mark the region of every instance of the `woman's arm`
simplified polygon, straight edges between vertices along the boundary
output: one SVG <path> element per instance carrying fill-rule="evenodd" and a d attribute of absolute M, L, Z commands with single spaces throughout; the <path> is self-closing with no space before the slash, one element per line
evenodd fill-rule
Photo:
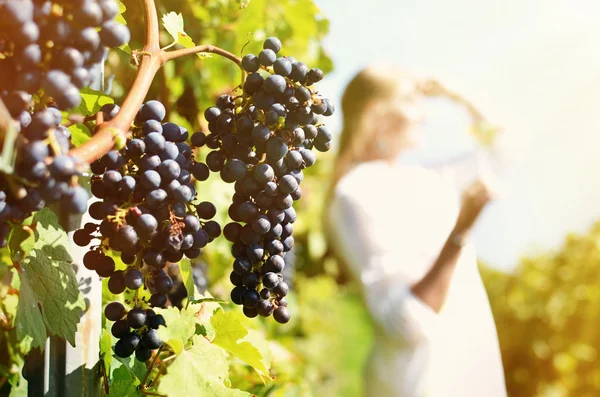
<path fill-rule="evenodd" d="M 461 209 L 454 228 L 443 247 L 436 260 L 430 269 L 421 280 L 412 285 L 411 291 L 427 305 L 437 312 L 439 312 L 446 299 L 452 276 L 454 272 L 458 258 L 459 258 L 464 240 L 483 209 L 491 198 L 489 189 L 482 182 L 477 181 L 468 189 L 464 193 Z"/>

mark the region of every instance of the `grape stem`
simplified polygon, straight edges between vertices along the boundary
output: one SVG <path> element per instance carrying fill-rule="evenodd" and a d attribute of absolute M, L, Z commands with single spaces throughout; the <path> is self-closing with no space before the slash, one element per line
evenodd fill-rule
<path fill-rule="evenodd" d="M 163 349 L 164 345 L 163 343 L 158 349 L 155 355 L 155 356 L 147 370 L 143 380 L 141 384 L 142 389 L 146 389 L 148 379 L 155 365 L 158 360 L 159 356 Z"/>
<path fill-rule="evenodd" d="M 180 57 L 203 52 L 216 54 L 224 57 L 240 65 L 242 59 L 227 51 L 211 45 L 202 45 L 167 52 L 160 48 L 159 39 L 159 25 L 156 7 L 154 0 L 142 0 L 142 4 L 146 23 L 146 42 L 140 54 L 142 59 L 132 86 L 117 115 L 111 120 L 104 122 L 97 126 L 97 130 L 92 138 L 80 146 L 71 150 L 69 155 L 79 158 L 88 163 L 92 163 L 110 151 L 114 145 L 114 130 L 116 129 L 124 132 L 126 136 L 134 119 L 148 92 L 155 76 L 158 71 L 166 62 Z M 5 118 L 0 112 L 0 124 Z"/>
<path fill-rule="evenodd" d="M 4 141 L 4 137 L 8 130 L 11 126 L 11 122 L 12 118 L 2 99 L 0 99 L 0 135 L 1 141 Z"/>

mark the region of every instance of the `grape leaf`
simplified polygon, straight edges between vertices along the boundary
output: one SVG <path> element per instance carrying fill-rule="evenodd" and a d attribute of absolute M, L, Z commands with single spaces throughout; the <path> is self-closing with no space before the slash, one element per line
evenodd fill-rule
<path fill-rule="evenodd" d="M 94 90 L 90 88 L 84 88 L 80 90 L 82 101 L 80 105 L 73 109 L 71 113 L 75 113 L 80 114 L 87 116 L 93 115 L 97 113 L 103 105 L 108 104 L 114 103 L 114 100 L 109 96 L 99 91 Z"/>
<path fill-rule="evenodd" d="M 68 244 L 68 237 L 64 230 L 59 226 L 57 216 L 50 210 L 45 208 L 35 214 L 33 226 L 35 237 L 35 242 L 31 250 L 25 258 L 20 262 L 21 271 L 21 299 L 16 319 L 17 335 L 18 339 L 31 338 L 34 346 L 38 346 L 43 349 L 47 335 L 55 335 L 66 339 L 71 345 L 75 345 L 75 334 L 81 313 L 85 308 L 83 297 L 78 289 L 78 285 L 72 265 L 72 260 L 67 250 Z M 42 322 L 45 326 L 39 326 Z"/>
<path fill-rule="evenodd" d="M 113 357 L 112 356 L 112 338 L 106 329 L 103 329 L 100 341 L 100 357 L 103 361 L 105 367 L 106 373 L 109 373 Z"/>
<path fill-rule="evenodd" d="M 12 376 L 8 378 L 11 385 L 9 397 L 28 397 L 28 383 L 26 379 L 22 376 Z"/>
<path fill-rule="evenodd" d="M 180 354 L 184 349 L 186 344 L 195 333 L 196 327 L 196 321 L 195 314 L 192 308 L 184 309 L 180 310 L 174 307 L 170 307 L 165 309 L 155 309 L 156 313 L 163 315 L 167 327 L 159 327 L 158 332 L 160 339 L 171 347 L 176 354 Z"/>
<path fill-rule="evenodd" d="M 193 279 L 192 268 L 190 260 L 186 258 L 181 260 L 179 264 L 180 268 L 180 272 L 182 279 L 184 285 L 186 289 L 188 298 L 193 299 L 195 292 L 195 285 Z"/>
<path fill-rule="evenodd" d="M 171 12 L 162 16 L 163 25 L 167 31 L 174 39 L 174 44 L 178 44 L 186 48 L 190 48 L 196 46 L 192 39 L 188 36 L 184 30 L 184 24 L 183 17 L 181 13 L 177 14 L 175 12 Z M 199 58 L 210 57 L 210 55 L 206 53 L 198 53 Z"/>
<path fill-rule="evenodd" d="M 122 14 L 126 11 L 127 8 L 126 7 L 122 2 L 121 0 L 117 0 L 117 1 L 119 8 L 119 14 L 115 17 L 115 21 L 122 24 L 127 25 L 127 23 L 125 19 Z"/>
<path fill-rule="evenodd" d="M 19 304 L 15 321 L 17 332 L 17 338 L 24 341 L 31 348 L 38 347 L 44 349 L 47 336 L 46 328 L 35 296 L 29 284 L 25 282 L 21 284 Z"/>
<path fill-rule="evenodd" d="M 183 17 L 181 13 L 178 14 L 174 12 L 172 12 L 163 15 L 162 19 L 164 27 L 167 31 L 173 38 L 177 44 L 179 37 L 179 33 L 184 33 L 184 24 Z"/>
<path fill-rule="evenodd" d="M 85 125 L 81 124 L 74 124 L 67 128 L 70 130 L 72 138 L 71 139 L 73 145 L 77 147 L 86 142 L 91 138 L 91 133 Z"/>
<path fill-rule="evenodd" d="M 243 339 L 247 336 L 248 332 L 240 321 L 239 317 L 232 311 L 226 312 L 221 309 L 216 311 L 211 318 L 211 323 L 215 332 L 215 337 L 211 343 L 222 347 L 254 368 L 261 376 L 268 376 L 268 369 L 262 355 L 256 347 L 250 342 Z"/>
<path fill-rule="evenodd" d="M 113 371 L 112 376 L 112 381 L 110 384 L 108 397 L 125 397 L 142 396 L 144 395 L 137 390 L 137 387 L 140 383 L 136 377 L 132 375 L 126 366 L 122 365 Z"/>
<path fill-rule="evenodd" d="M 119 369 L 124 368 L 128 371 L 131 377 L 137 379 L 138 385 L 144 377 L 146 372 L 146 365 L 135 358 L 135 355 L 126 358 L 122 358 L 113 354 L 114 359 L 116 357 L 116 361 L 112 360 L 113 372 Z"/>
<path fill-rule="evenodd" d="M 24 257 L 32 250 L 35 243 L 35 235 L 32 229 L 27 225 L 16 225 L 12 229 L 8 238 L 8 246 L 10 251 L 11 257 L 14 261 L 20 261 Z"/>
<path fill-rule="evenodd" d="M 177 390 L 177 397 L 194 397 L 198 396 L 209 397 L 250 397 L 252 394 L 236 389 L 231 389 L 227 387 L 225 382 L 229 383 L 229 371 L 226 353 L 223 349 L 209 343 L 201 337 L 196 337 L 194 346 L 190 350 L 184 351 L 177 357 L 168 369 L 167 374 L 163 376 L 158 388 L 159 393 L 169 394 Z"/>

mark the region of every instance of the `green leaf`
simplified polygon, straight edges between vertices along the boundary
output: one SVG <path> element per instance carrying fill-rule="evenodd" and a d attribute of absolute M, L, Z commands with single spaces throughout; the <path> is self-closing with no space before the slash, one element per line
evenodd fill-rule
<path fill-rule="evenodd" d="M 115 18 L 116 21 L 122 24 L 127 25 L 127 23 L 125 19 L 122 14 L 126 11 L 126 6 L 119 0 L 117 0 L 117 2 L 119 6 L 119 13 Z"/>
<path fill-rule="evenodd" d="M 20 296 L 17 314 L 15 322 L 17 331 L 17 337 L 21 340 L 25 341 L 30 348 L 38 347 L 43 350 L 44 349 L 47 336 L 46 328 L 39 308 L 38 307 L 38 302 L 33 291 L 28 283 L 22 283 L 20 291 Z"/>
<path fill-rule="evenodd" d="M 121 51 L 122 51 L 129 55 L 131 55 L 132 51 L 130 47 L 129 43 L 125 43 L 118 47 Z"/>
<path fill-rule="evenodd" d="M 112 376 L 112 381 L 109 387 L 109 397 L 123 397 L 142 396 L 144 395 L 137 390 L 137 386 L 141 383 L 135 376 L 134 377 L 125 365 L 123 365 L 113 371 Z"/>
<path fill-rule="evenodd" d="M 80 91 L 82 99 L 81 104 L 77 107 L 73 109 L 71 113 L 77 113 L 86 116 L 95 115 L 100 109 L 102 105 L 114 103 L 114 100 L 109 96 L 99 91 L 94 90 L 90 88 L 84 88 Z"/>
<path fill-rule="evenodd" d="M 195 44 L 191 38 L 184 32 L 179 32 L 178 34 L 177 43 L 181 45 L 186 48 L 190 48 L 195 46 Z M 210 57 L 210 55 L 207 56 Z"/>
<path fill-rule="evenodd" d="M 75 345 L 75 334 L 81 313 L 85 308 L 83 297 L 78 289 L 78 285 L 72 265 L 72 260 L 67 250 L 68 244 L 68 237 L 64 230 L 59 226 L 57 216 L 50 210 L 45 208 L 34 215 L 34 222 L 32 226 L 35 234 L 35 242 L 30 252 L 21 262 L 21 299 L 16 321 L 18 339 L 31 338 L 34 346 L 38 346 L 43 349 L 46 335 L 55 335 L 66 339 L 71 345 Z M 39 326 L 42 322 L 45 326 Z"/>
<path fill-rule="evenodd" d="M 11 258 L 15 261 L 19 261 L 29 253 L 33 248 L 35 241 L 35 235 L 33 230 L 29 226 L 21 225 L 15 225 L 12 229 L 9 236 L 8 241 L 8 246 L 11 254 Z"/>
<path fill-rule="evenodd" d="M 22 376 L 17 376 L 19 377 L 14 377 L 9 378 L 11 381 L 11 387 L 9 397 L 28 397 L 28 383 L 26 379 Z M 12 379 L 16 379 L 14 378 L 18 379 L 17 383 L 13 383 Z"/>
<path fill-rule="evenodd" d="M 184 24 L 183 17 L 181 13 L 177 14 L 175 12 L 171 12 L 163 15 L 162 19 L 164 27 L 167 31 L 173 38 L 173 40 L 177 43 L 179 39 L 179 33 L 185 33 L 184 28 Z"/>
<path fill-rule="evenodd" d="M 165 309 L 155 309 L 156 313 L 163 315 L 167 327 L 159 327 L 158 331 L 159 337 L 173 349 L 176 354 L 180 354 L 184 349 L 191 337 L 195 334 L 196 326 L 196 321 L 195 314 L 192 308 L 184 309 L 180 310 L 174 307 L 170 307 Z"/>
<path fill-rule="evenodd" d="M 112 338 L 106 329 L 102 329 L 102 335 L 100 341 L 100 357 L 103 361 L 107 375 L 110 371 L 110 367 L 113 359 L 112 354 Z"/>
<path fill-rule="evenodd" d="M 123 368 L 129 373 L 131 378 L 136 378 L 138 385 L 144 377 L 146 372 L 146 365 L 135 358 L 135 355 L 126 358 L 122 358 L 115 355 L 112 356 L 118 361 L 113 361 L 112 364 L 114 368 L 113 371 L 119 370 Z"/>
<path fill-rule="evenodd" d="M 188 298 L 192 301 L 195 293 L 195 285 L 193 279 L 192 268 L 190 260 L 186 258 L 179 262 L 180 272 L 182 279 L 184 285 L 186 289 Z"/>
<path fill-rule="evenodd" d="M 8 294 L 1 298 L 3 299 L 0 302 L 0 313 L 4 313 L 9 319 L 13 320 L 12 322 L 14 323 L 14 319 L 16 315 L 18 308 L 19 300 L 18 295 Z M 8 325 L 12 326 L 13 324 L 11 323 Z"/>
<path fill-rule="evenodd" d="M 194 41 L 188 36 L 184 30 L 184 24 L 183 17 L 181 13 L 177 14 L 175 12 L 171 12 L 168 14 L 164 14 L 162 18 L 163 25 L 167 31 L 173 38 L 175 43 L 180 45 L 186 48 L 190 48 L 195 46 Z M 198 53 L 199 58 L 210 57 L 210 55 L 205 53 Z"/>
<path fill-rule="evenodd" d="M 254 368 L 261 376 L 268 376 L 268 369 L 260 352 L 252 343 L 244 339 L 248 333 L 236 313 L 232 311 L 226 312 L 222 310 L 217 310 L 215 314 L 211 317 L 211 323 L 215 332 L 215 337 L 211 343 L 222 347 Z"/>
<path fill-rule="evenodd" d="M 250 397 L 252 394 L 236 389 L 231 389 L 226 386 L 229 382 L 229 371 L 226 352 L 220 348 L 207 342 L 201 337 L 195 337 L 196 343 L 190 350 L 184 351 L 177 357 L 169 368 L 167 374 L 163 376 L 157 392 L 172 395 L 175 390 L 178 397 Z"/>
<path fill-rule="evenodd" d="M 75 147 L 77 147 L 88 141 L 91 137 L 91 133 L 85 125 L 81 124 L 75 124 L 68 127 L 71 133 L 72 137 L 71 141 Z"/>

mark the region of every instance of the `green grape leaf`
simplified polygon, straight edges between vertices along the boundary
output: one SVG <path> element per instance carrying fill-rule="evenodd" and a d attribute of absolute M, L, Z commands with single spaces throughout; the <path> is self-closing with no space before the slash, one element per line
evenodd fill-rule
<path fill-rule="evenodd" d="M 108 104 L 114 103 L 114 100 L 109 96 L 99 91 L 94 90 L 90 88 L 84 88 L 80 90 L 82 101 L 79 106 L 73 109 L 71 113 L 75 113 L 87 116 L 93 115 L 97 113 L 103 105 Z"/>
<path fill-rule="evenodd" d="M 27 225 L 17 225 L 11 229 L 8 239 L 8 246 L 10 251 L 11 257 L 14 261 L 19 261 L 27 255 L 32 250 L 35 243 L 35 234 L 32 228 Z"/>
<path fill-rule="evenodd" d="M 67 128 L 70 130 L 72 136 L 71 141 L 73 145 L 77 147 L 88 141 L 91 137 L 91 133 L 85 125 L 81 124 L 74 124 Z"/>
<path fill-rule="evenodd" d="M 121 0 L 117 0 L 117 1 L 119 8 L 119 14 L 115 17 L 115 21 L 122 24 L 127 25 L 127 23 L 125 19 L 122 14 L 126 11 L 127 8 L 126 7 L 122 2 Z"/>
<path fill-rule="evenodd" d="M 171 12 L 162 16 L 163 25 L 167 31 L 174 39 L 174 44 L 178 44 L 186 48 L 191 48 L 195 46 L 194 41 L 188 36 L 184 30 L 184 24 L 183 17 L 181 13 L 177 14 L 175 12 Z M 201 58 L 210 57 L 210 55 L 206 53 L 198 53 L 197 55 Z"/>
<path fill-rule="evenodd" d="M 110 367 L 113 359 L 112 352 L 112 337 L 106 329 L 103 329 L 100 341 L 100 357 L 103 361 L 105 367 L 106 373 L 110 373 Z"/>
<path fill-rule="evenodd" d="M 181 277 L 184 285 L 186 289 L 188 298 L 192 300 L 195 294 L 195 285 L 193 280 L 192 267 L 190 260 L 186 258 L 181 260 L 179 264 Z"/>
<path fill-rule="evenodd" d="M 158 393 L 169 394 L 176 390 L 178 397 L 194 397 L 198 396 L 209 397 L 250 397 L 252 394 L 236 389 L 230 389 L 227 385 L 229 381 L 229 371 L 226 352 L 222 349 L 209 343 L 201 337 L 196 337 L 194 346 L 189 350 L 182 352 L 169 367 L 167 374 L 163 376 L 158 388 Z"/>
<path fill-rule="evenodd" d="M 46 335 L 55 335 L 66 339 L 71 345 L 75 345 L 75 334 L 81 313 L 85 308 L 83 297 L 78 289 L 78 285 L 72 265 L 72 260 L 67 250 L 68 244 L 68 238 L 66 233 L 58 224 L 58 217 L 50 210 L 45 208 L 35 214 L 33 226 L 35 237 L 35 242 L 31 250 L 25 258 L 20 262 L 21 271 L 21 298 L 16 320 L 17 335 L 18 339 L 31 338 L 34 346 L 38 346 L 43 349 Z M 40 327 L 41 322 L 46 325 Z"/>
<path fill-rule="evenodd" d="M 122 368 L 125 368 L 132 378 L 138 379 L 137 380 L 138 385 L 144 377 L 146 372 L 146 365 L 135 358 L 135 355 L 126 358 L 122 358 L 113 354 L 114 359 L 115 357 L 117 361 L 112 361 L 113 368 L 113 372 Z"/>
<path fill-rule="evenodd" d="M 21 283 L 21 279 L 17 269 L 14 267 L 12 267 L 11 271 L 12 275 L 11 286 L 13 288 L 16 290 L 20 290 Z"/>
<path fill-rule="evenodd" d="M 22 340 L 31 348 L 38 347 L 44 349 L 47 336 L 46 328 L 34 293 L 28 283 L 21 284 L 19 303 L 15 322 L 17 331 L 17 337 Z"/>
<path fill-rule="evenodd" d="M 163 15 L 162 19 L 164 27 L 167 31 L 173 38 L 176 43 L 178 42 L 179 38 L 179 33 L 185 33 L 184 28 L 184 24 L 183 17 L 181 13 L 178 14 L 174 12 L 172 12 Z"/>
<path fill-rule="evenodd" d="M 191 337 L 195 334 L 196 326 L 196 320 L 194 311 L 190 308 L 180 310 L 174 307 L 170 307 L 165 309 L 155 309 L 156 313 L 164 316 L 166 327 L 161 326 L 158 330 L 159 337 L 173 349 L 176 354 L 180 354 L 184 349 Z"/>
<path fill-rule="evenodd" d="M 248 334 L 248 332 L 241 322 L 236 313 L 232 311 L 226 312 L 221 309 L 216 311 L 211 318 L 211 323 L 215 332 L 215 336 L 212 343 L 225 349 L 251 366 L 262 376 L 268 376 L 268 369 L 262 354 L 252 343 L 244 339 Z"/>
<path fill-rule="evenodd" d="M 122 51 L 129 55 L 131 55 L 132 51 L 130 46 L 129 43 L 125 43 L 118 47 L 121 51 Z"/>
<path fill-rule="evenodd" d="M 11 385 L 9 397 L 28 397 L 28 383 L 26 379 L 22 376 L 12 376 L 8 378 Z"/>
<path fill-rule="evenodd" d="M 144 395 L 137 390 L 137 386 L 141 383 L 135 376 L 134 377 L 124 364 L 113 371 L 112 376 L 112 381 L 110 384 L 108 397 L 132 397 L 142 396 Z"/>

